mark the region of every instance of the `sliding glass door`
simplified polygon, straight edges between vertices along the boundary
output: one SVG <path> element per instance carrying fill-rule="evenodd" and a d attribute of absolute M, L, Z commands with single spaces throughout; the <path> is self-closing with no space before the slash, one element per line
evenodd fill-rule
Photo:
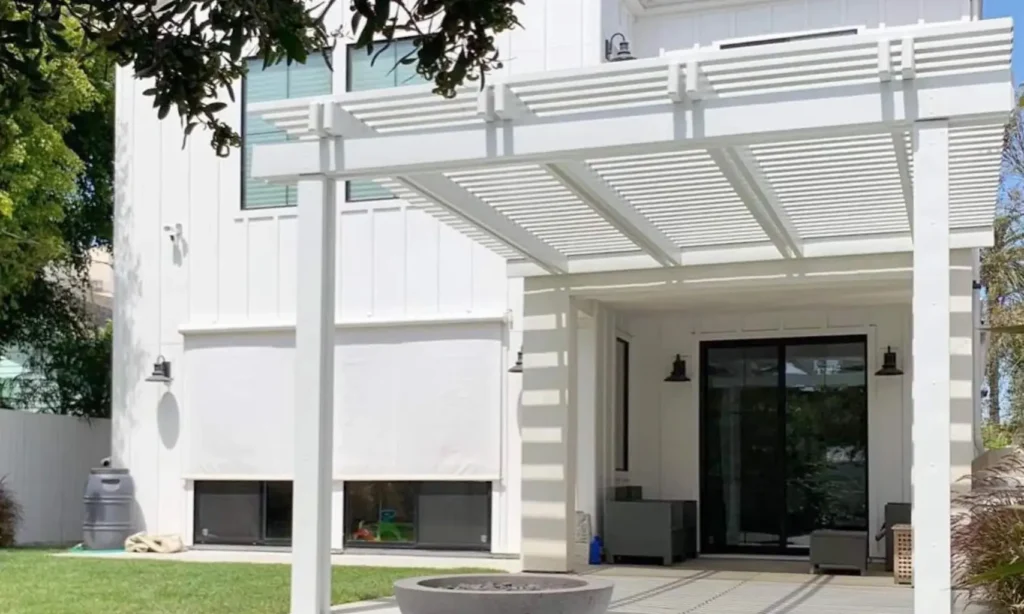
<path fill-rule="evenodd" d="M 701 517 L 703 552 L 798 553 L 806 551 L 811 531 L 818 528 L 867 530 L 867 408 L 866 343 L 863 336 L 705 343 L 701 349 Z"/>

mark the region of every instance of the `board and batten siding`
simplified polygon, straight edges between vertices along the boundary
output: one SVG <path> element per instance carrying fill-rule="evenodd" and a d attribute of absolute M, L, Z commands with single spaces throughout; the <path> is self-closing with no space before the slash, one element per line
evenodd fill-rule
<path fill-rule="evenodd" d="M 218 159 L 198 131 L 183 149 L 177 121 L 160 122 L 141 92 L 147 83 L 122 77 L 117 84 L 119 161 L 115 241 L 117 246 L 114 341 L 114 457 L 137 477 L 138 527 L 163 533 L 186 533 L 192 507 L 183 477 L 188 414 L 198 408 L 184 405 L 183 399 L 202 398 L 202 391 L 188 391 L 184 329 L 208 327 L 230 328 L 294 323 L 297 275 L 295 208 L 240 209 L 241 165 L 238 153 Z M 501 316 L 510 306 L 504 260 L 418 209 L 409 208 L 401 201 L 389 200 L 363 204 L 338 203 L 338 321 L 352 321 Z M 174 380 L 169 386 L 144 381 L 158 355 L 172 362 Z M 288 411 L 283 407 L 253 406 L 250 413 Z M 227 115 L 237 121 L 241 107 L 232 104 Z M 245 437 L 244 423 L 227 437 Z M 275 386 L 274 380 L 253 382 L 253 386 Z"/>
<path fill-rule="evenodd" d="M 192 442 L 189 433 L 200 399 L 214 398 L 190 383 L 186 337 L 208 335 L 217 328 L 246 355 L 240 363 L 260 362 L 260 348 L 238 343 L 238 337 L 268 326 L 277 330 L 294 322 L 297 275 L 295 207 L 242 209 L 242 156 L 237 151 L 218 159 L 201 128 L 182 146 L 182 127 L 174 115 L 161 122 L 143 92 L 150 84 L 119 68 L 116 87 L 116 135 L 115 286 L 113 416 L 113 454 L 116 464 L 130 468 L 137 481 L 137 527 L 153 532 L 191 535 L 193 490 L 186 476 Z M 348 203 L 339 188 L 337 318 L 342 322 L 400 323 L 405 320 L 440 320 L 486 318 L 521 312 L 522 280 L 507 280 L 504 260 L 421 210 L 394 199 Z M 589 0 L 534 0 L 520 8 L 524 28 L 499 37 L 506 73 L 575 67 L 601 62 L 601 7 Z M 518 446 L 513 407 L 518 395 L 517 383 L 505 378 L 501 368 L 502 441 L 503 479 L 494 489 L 494 550 L 518 551 L 518 462 L 508 446 Z M 289 411 L 289 407 L 271 406 L 269 399 L 281 398 L 274 378 L 262 378 L 251 386 L 273 388 L 246 409 L 254 419 L 267 412 Z M 521 341 L 517 316 L 513 318 L 496 360 L 500 365 L 514 359 Z M 334 53 L 333 91 L 346 89 L 346 45 L 338 44 Z M 159 355 L 172 363 L 173 382 L 165 385 L 145 381 Z M 240 129 L 243 111 L 241 100 L 229 101 L 222 117 Z M 347 3 L 338 3 L 329 23 L 347 23 Z M 224 437 L 245 438 L 245 423 Z M 340 484 L 336 484 L 336 505 L 340 507 Z"/>
<path fill-rule="evenodd" d="M 639 57 L 657 57 L 660 52 L 690 48 L 696 45 L 707 46 L 726 39 L 753 37 L 771 34 L 835 28 L 844 26 L 872 28 L 952 21 L 968 18 L 971 14 L 971 0 L 768 0 L 751 2 L 746 6 L 732 6 L 716 9 L 639 17 L 630 28 L 635 54 Z"/>

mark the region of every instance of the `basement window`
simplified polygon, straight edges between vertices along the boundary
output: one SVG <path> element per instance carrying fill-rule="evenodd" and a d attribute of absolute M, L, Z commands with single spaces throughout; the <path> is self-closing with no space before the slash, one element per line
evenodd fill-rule
<path fill-rule="evenodd" d="M 862 28 L 856 27 L 848 28 L 823 30 L 764 36 L 739 39 L 732 39 L 716 42 L 715 46 L 720 49 L 730 49 L 759 46 L 823 38 L 831 38 L 859 34 Z"/>

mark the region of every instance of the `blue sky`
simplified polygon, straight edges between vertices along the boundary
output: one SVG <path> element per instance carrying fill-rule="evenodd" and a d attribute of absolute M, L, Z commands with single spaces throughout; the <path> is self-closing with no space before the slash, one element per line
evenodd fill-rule
<path fill-rule="evenodd" d="M 1015 20 L 1015 26 L 1014 67 L 1013 72 L 1018 84 L 1024 79 L 1024 0 L 984 0 L 984 18 L 1012 16 Z"/>

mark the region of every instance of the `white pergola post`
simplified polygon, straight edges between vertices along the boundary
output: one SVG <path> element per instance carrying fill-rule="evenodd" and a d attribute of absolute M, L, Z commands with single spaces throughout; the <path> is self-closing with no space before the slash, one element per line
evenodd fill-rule
<path fill-rule="evenodd" d="M 912 493 L 913 512 L 914 614 L 951 614 L 950 473 L 950 280 L 949 193 L 949 130 L 947 121 L 917 122 L 914 127 L 913 282 L 913 418 L 912 441 L 913 448 Z"/>
<path fill-rule="evenodd" d="M 575 523 L 575 498 L 578 430 L 576 410 L 576 314 L 567 290 L 559 286 L 558 277 L 526 279 L 524 300 L 523 385 L 521 400 L 522 474 L 522 562 L 525 570 L 539 572 L 566 572 L 571 570 Z"/>
<path fill-rule="evenodd" d="M 296 317 L 295 403 L 294 420 L 295 454 L 294 462 L 291 597 L 291 614 L 328 614 L 331 606 L 331 538 L 334 375 L 336 223 L 335 214 L 335 182 L 320 177 L 300 180 L 298 184 L 298 278 Z"/>

